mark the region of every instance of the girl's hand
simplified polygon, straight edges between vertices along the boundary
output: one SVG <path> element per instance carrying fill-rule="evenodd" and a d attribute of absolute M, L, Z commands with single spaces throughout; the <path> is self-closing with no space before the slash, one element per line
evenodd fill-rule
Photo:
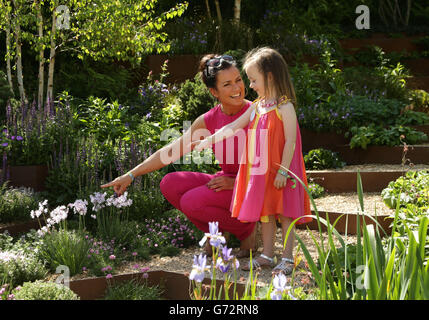
<path fill-rule="evenodd" d="M 214 178 L 207 183 L 207 187 L 212 190 L 216 192 L 224 190 L 232 190 L 234 187 L 235 179 L 234 177 L 220 176 L 219 176 Z"/>
<path fill-rule="evenodd" d="M 113 185 L 114 192 L 118 194 L 119 196 L 122 195 L 127 188 L 131 183 L 132 181 L 131 177 L 127 174 L 125 174 L 106 184 L 102 185 L 101 184 L 101 188 L 112 187 Z"/>
<path fill-rule="evenodd" d="M 199 140 L 191 142 L 191 147 L 194 146 L 194 150 L 198 151 L 198 152 L 208 148 L 212 145 L 211 140 L 210 138 L 206 138 L 202 140 Z"/>
<path fill-rule="evenodd" d="M 277 173 L 274 182 L 274 186 L 278 189 L 284 188 L 286 185 L 287 181 L 287 177 L 284 176 L 279 173 Z"/>

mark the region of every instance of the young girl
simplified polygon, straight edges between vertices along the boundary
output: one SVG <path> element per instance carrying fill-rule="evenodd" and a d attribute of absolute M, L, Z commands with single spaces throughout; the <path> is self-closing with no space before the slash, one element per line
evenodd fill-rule
<path fill-rule="evenodd" d="M 286 63 L 282 56 L 274 49 L 265 47 L 250 51 L 246 56 L 243 67 L 250 81 L 250 87 L 257 92 L 258 98 L 240 118 L 225 126 L 214 134 L 203 139 L 192 143 L 196 145 L 196 150 L 202 150 L 212 145 L 214 141 L 219 141 L 232 135 L 249 124 L 246 142 L 247 152 L 243 152 L 243 156 L 235 183 L 231 208 L 232 216 L 243 222 L 256 221 L 261 221 L 263 251 L 260 256 L 252 260 L 253 267 L 275 267 L 273 273 L 282 272 L 287 275 L 291 273 L 294 265 L 293 252 L 295 239 L 294 232 L 290 232 L 280 263 L 275 266 L 274 253 L 274 243 L 276 231 L 276 219 L 280 220 L 282 228 L 283 242 L 288 228 L 294 219 L 311 214 L 309 198 L 303 187 L 298 181 L 294 182 L 285 169 L 286 167 L 307 185 L 306 175 L 302 153 L 301 138 L 295 110 L 296 101 L 295 94 Z M 312 221 L 310 217 L 303 217 L 296 223 L 300 224 Z M 250 262 L 242 269 L 250 270 Z"/>

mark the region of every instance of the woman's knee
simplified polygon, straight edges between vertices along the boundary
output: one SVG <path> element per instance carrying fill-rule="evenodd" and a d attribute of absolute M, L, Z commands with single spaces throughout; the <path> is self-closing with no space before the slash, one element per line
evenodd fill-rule
<path fill-rule="evenodd" d="M 188 216 L 192 216 L 201 209 L 203 205 L 201 197 L 197 196 L 198 195 L 194 192 L 186 192 L 180 199 L 180 206 L 182 210 L 183 214 L 184 213 Z"/>
<path fill-rule="evenodd" d="M 176 189 L 179 184 L 177 183 L 178 177 L 177 172 L 170 172 L 172 173 L 167 173 L 162 179 L 160 183 L 160 189 L 163 195 L 165 196 L 175 192 Z"/>

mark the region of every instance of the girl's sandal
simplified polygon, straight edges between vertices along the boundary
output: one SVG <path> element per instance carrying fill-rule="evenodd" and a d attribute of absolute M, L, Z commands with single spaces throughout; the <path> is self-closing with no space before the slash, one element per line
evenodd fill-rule
<path fill-rule="evenodd" d="M 281 273 L 285 274 L 283 275 L 287 275 L 291 274 L 294 268 L 294 260 L 292 259 L 286 258 L 282 258 L 281 262 L 276 266 L 274 268 L 272 272 L 273 275 L 277 275 Z"/>
<path fill-rule="evenodd" d="M 252 259 L 248 264 L 243 266 L 242 269 L 244 271 L 250 271 L 250 270 L 252 266 L 253 270 L 257 269 L 266 268 L 272 268 L 275 264 L 274 258 L 271 258 L 263 254 L 261 254 L 258 258 Z M 262 259 L 266 261 L 261 261 Z"/>

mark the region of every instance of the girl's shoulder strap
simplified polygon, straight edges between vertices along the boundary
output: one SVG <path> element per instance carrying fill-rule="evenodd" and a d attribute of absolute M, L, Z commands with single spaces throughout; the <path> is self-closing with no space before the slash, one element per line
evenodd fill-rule
<path fill-rule="evenodd" d="M 285 95 L 281 96 L 278 100 L 278 102 L 275 108 L 276 113 L 279 119 L 282 120 L 282 117 L 279 111 L 279 106 L 283 104 L 285 104 L 290 101 L 293 101 L 290 99 Z"/>
<path fill-rule="evenodd" d="M 278 99 L 277 107 L 276 105 L 277 108 L 279 105 L 287 103 L 288 102 L 292 100 L 290 99 L 285 95 L 284 95 L 282 96 Z"/>

